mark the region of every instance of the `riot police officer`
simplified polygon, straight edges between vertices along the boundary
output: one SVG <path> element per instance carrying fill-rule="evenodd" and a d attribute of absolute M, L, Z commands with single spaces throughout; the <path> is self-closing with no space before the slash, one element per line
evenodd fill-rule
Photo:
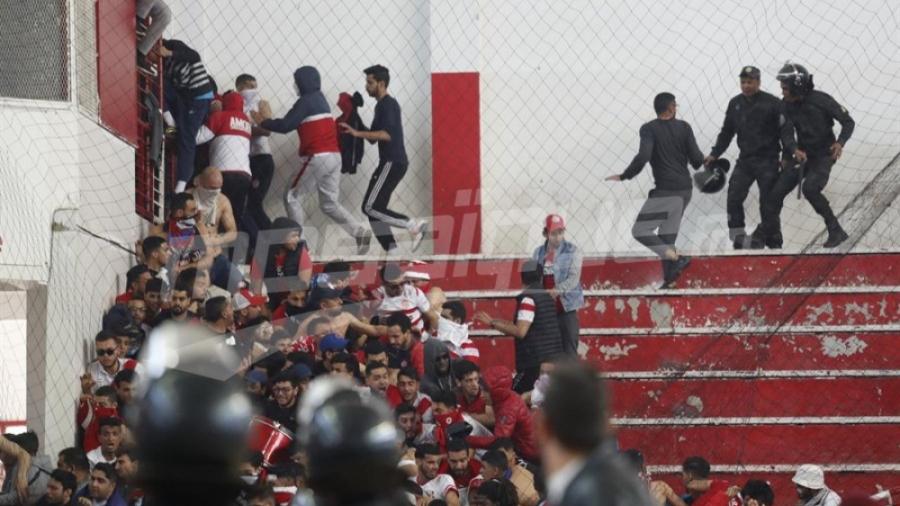
<path fill-rule="evenodd" d="M 785 158 L 790 158 L 795 148 L 793 127 L 784 114 L 784 105 L 777 97 L 760 89 L 760 69 L 746 65 L 739 74 L 741 93 L 729 101 L 724 122 L 715 144 L 703 164 L 708 167 L 726 151 L 732 139 L 736 135 L 740 154 L 734 170 L 729 181 L 727 193 L 727 221 L 730 239 L 735 249 L 762 248 L 765 244 L 761 226 L 752 235 L 752 241 L 745 231 L 744 202 L 753 183 L 758 185 L 761 221 L 766 222 L 765 213 L 767 209 L 764 204 L 779 176 L 779 153 Z"/>
<path fill-rule="evenodd" d="M 799 184 L 803 195 L 825 222 L 828 234 L 824 247 L 831 248 L 838 246 L 848 238 L 822 192 L 828 181 L 832 166 L 841 156 L 844 146 L 853 133 L 855 123 L 845 108 L 829 95 L 814 89 L 813 77 L 803 65 L 788 63 L 782 67 L 777 77 L 781 84 L 786 116 L 793 124 L 797 134 L 797 148 L 794 153 L 795 163 L 785 167 L 766 201 L 767 208 L 764 226 L 767 242 L 773 247 L 780 247 L 782 242 L 780 215 L 785 197 Z M 840 133 L 836 138 L 832 128 L 835 120 L 841 124 Z"/>

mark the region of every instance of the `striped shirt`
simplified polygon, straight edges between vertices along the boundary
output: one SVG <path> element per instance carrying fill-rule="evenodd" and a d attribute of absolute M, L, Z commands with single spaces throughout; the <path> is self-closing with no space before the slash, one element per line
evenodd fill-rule
<path fill-rule="evenodd" d="M 405 313 L 412 323 L 413 328 L 421 332 L 424 330 L 424 324 L 423 313 L 429 311 L 431 307 L 429 302 L 423 291 L 411 284 L 405 284 L 400 295 L 392 297 L 387 296 L 382 286 L 376 289 L 373 294 L 375 298 L 379 303 L 377 307 L 377 312 L 379 316 L 386 317 L 395 312 L 401 312 Z"/>

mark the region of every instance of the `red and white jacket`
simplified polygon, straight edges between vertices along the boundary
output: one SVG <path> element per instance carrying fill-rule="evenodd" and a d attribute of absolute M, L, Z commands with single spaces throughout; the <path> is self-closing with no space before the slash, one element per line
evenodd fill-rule
<path fill-rule="evenodd" d="M 245 173 L 249 178 L 251 174 L 249 163 L 251 131 L 251 122 L 243 111 L 243 98 L 239 93 L 229 92 L 222 97 L 223 110 L 211 113 L 207 123 L 198 132 L 196 140 L 199 145 L 211 140 L 210 151 L 210 164 L 224 172 L 234 172 Z"/>

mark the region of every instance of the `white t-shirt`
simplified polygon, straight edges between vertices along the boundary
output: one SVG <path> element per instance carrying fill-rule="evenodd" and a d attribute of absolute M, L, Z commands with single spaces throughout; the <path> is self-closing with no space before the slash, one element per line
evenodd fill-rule
<path fill-rule="evenodd" d="M 377 310 L 379 316 L 387 316 L 393 313 L 400 311 L 404 312 L 409 318 L 414 328 L 420 331 L 424 329 L 423 313 L 431 309 L 430 303 L 422 290 L 410 284 L 405 284 L 400 295 L 392 297 L 388 297 L 384 291 L 384 287 L 380 287 L 374 291 L 374 296 L 379 302 Z"/>
<path fill-rule="evenodd" d="M 438 474 L 435 478 L 422 485 L 423 495 L 429 498 L 446 500 L 447 494 L 452 491 L 458 494 L 458 490 L 452 477 L 446 474 Z"/>
<path fill-rule="evenodd" d="M 91 376 L 95 384 L 94 391 L 101 387 L 111 385 L 117 373 L 127 368 L 126 363 L 134 363 L 133 368 L 139 379 L 143 377 L 144 373 L 144 369 L 141 364 L 132 359 L 118 358 L 118 367 L 115 373 L 110 373 L 106 371 L 97 359 L 89 364 L 87 371 Z"/>
<path fill-rule="evenodd" d="M 115 464 L 117 460 L 115 456 L 110 460 L 108 460 L 103 456 L 102 451 L 100 446 L 89 452 L 86 455 L 89 461 L 92 470 L 97 464 L 102 462 L 111 464 Z"/>

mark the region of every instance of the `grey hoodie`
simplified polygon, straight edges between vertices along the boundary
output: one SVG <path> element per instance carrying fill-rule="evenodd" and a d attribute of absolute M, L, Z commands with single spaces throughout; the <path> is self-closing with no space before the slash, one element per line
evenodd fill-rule
<path fill-rule="evenodd" d="M 36 503 L 46 492 L 46 488 L 50 477 L 50 473 L 54 468 L 49 457 L 45 455 L 38 455 L 31 458 L 31 464 L 27 473 L 28 481 L 28 500 L 25 504 L 31 505 Z M 0 506 L 12 506 L 21 504 L 14 486 L 15 478 L 18 471 L 18 463 L 9 468 L 6 478 L 0 491 Z"/>

